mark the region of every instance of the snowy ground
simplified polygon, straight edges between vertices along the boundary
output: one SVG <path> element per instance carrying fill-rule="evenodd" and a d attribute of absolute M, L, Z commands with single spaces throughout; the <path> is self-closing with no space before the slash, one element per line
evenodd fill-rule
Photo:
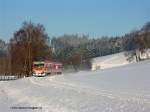
<path fill-rule="evenodd" d="M 136 63 L 120 67 L 102 70 L 91 72 L 86 72 L 86 71 L 70 74 L 65 74 L 56 76 L 46 77 L 31 77 L 29 78 L 6 82 L 0 82 L 0 112 L 150 112 L 150 61 L 143 61 L 145 62 Z M 15 107 L 23 107 L 26 109 L 11 109 Z M 29 109 L 29 107 L 39 107 L 36 109 Z"/>

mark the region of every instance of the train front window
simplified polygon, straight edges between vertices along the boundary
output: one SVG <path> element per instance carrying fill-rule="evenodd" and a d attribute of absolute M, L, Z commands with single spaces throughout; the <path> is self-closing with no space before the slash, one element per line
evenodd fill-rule
<path fill-rule="evenodd" d="M 43 68 L 44 66 L 44 64 L 34 64 L 34 68 Z"/>

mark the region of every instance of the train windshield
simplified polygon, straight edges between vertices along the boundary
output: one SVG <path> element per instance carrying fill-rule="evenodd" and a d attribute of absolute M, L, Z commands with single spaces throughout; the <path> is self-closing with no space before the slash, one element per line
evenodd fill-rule
<path fill-rule="evenodd" d="M 43 68 L 44 66 L 44 62 L 34 62 L 33 65 L 34 68 Z"/>
<path fill-rule="evenodd" d="M 34 68 L 43 68 L 44 66 L 44 64 L 34 64 Z"/>

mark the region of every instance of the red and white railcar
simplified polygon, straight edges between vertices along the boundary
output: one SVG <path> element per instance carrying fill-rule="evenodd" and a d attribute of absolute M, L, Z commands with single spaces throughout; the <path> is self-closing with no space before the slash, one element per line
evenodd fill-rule
<path fill-rule="evenodd" d="M 33 72 L 33 76 L 45 76 L 51 74 L 61 74 L 62 72 L 62 63 L 47 61 L 35 61 L 34 63 L 33 61 L 33 66 L 32 70 Z"/>

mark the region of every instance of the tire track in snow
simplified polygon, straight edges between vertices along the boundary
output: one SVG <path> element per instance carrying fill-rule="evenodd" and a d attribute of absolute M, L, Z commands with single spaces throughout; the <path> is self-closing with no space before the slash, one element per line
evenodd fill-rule
<path fill-rule="evenodd" d="M 46 77 L 48 78 L 40 79 L 30 79 L 31 83 L 32 83 L 39 86 L 46 87 L 53 86 L 54 88 L 63 89 L 61 88 L 65 89 L 72 90 L 76 92 L 80 93 L 98 96 L 106 97 L 110 99 L 120 100 L 124 101 L 128 101 L 137 102 L 141 104 L 145 103 L 149 105 L 150 107 L 150 99 L 146 97 L 143 94 L 143 96 L 136 94 L 130 95 L 132 94 L 127 93 L 123 93 L 115 94 L 110 91 L 106 90 L 95 89 L 83 86 L 79 86 L 79 85 L 67 82 L 66 84 L 66 82 L 58 81 L 55 80 L 55 77 Z"/>
<path fill-rule="evenodd" d="M 23 112 L 29 111 L 27 112 L 60 112 L 58 111 L 63 112 L 76 112 L 76 111 L 66 108 L 58 104 L 56 104 L 48 99 L 43 97 L 44 96 L 37 97 L 33 95 L 31 95 L 25 92 L 26 91 L 31 91 L 31 88 L 29 87 L 24 88 L 20 89 L 21 88 L 12 87 L 11 85 L 7 84 L 7 90 L 5 87 L 5 91 L 7 94 L 8 98 L 12 100 L 13 101 L 11 105 L 17 107 L 27 107 L 25 106 L 30 107 L 30 106 L 33 107 L 42 107 L 42 109 L 40 110 L 36 109 L 32 110 L 33 109 L 29 110 L 13 110 L 15 111 L 20 112 L 24 111 Z M 29 79 L 25 80 L 27 81 L 31 81 L 32 83 L 38 85 L 35 83 L 35 79 L 34 81 Z M 40 85 L 39 83 L 38 86 Z M 44 87 L 43 85 L 42 87 Z"/>

